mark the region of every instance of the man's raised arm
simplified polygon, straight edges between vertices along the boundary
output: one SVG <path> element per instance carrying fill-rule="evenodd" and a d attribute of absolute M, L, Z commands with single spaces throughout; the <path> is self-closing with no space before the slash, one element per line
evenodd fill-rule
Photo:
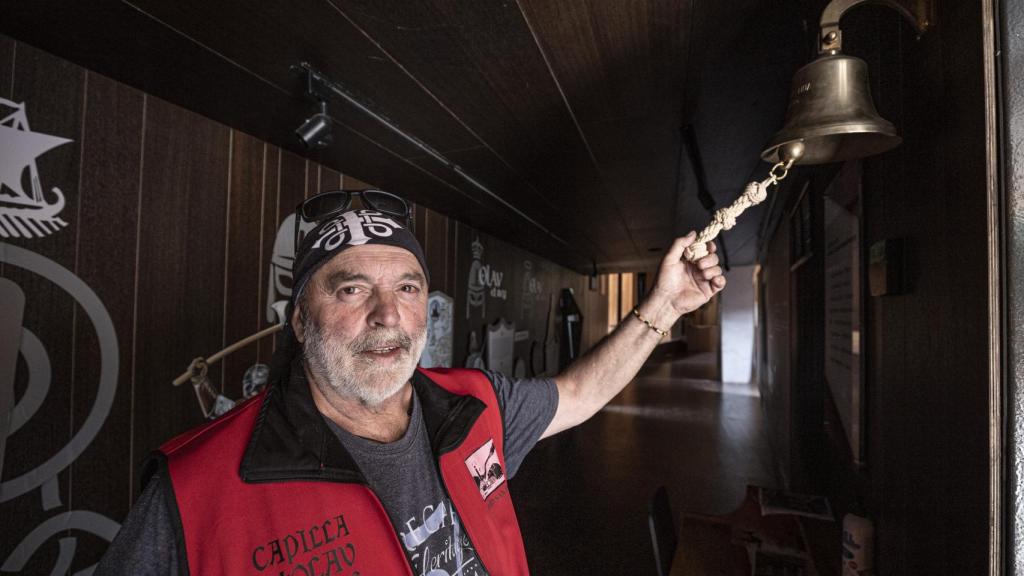
<path fill-rule="evenodd" d="M 582 423 L 599 410 L 632 380 L 660 340 L 660 334 L 636 317 L 631 315 L 622 320 L 613 332 L 555 377 L 559 398 L 556 414 L 541 438 L 547 437 Z M 660 265 L 655 284 L 649 295 L 638 306 L 638 313 L 652 325 L 666 331 L 684 314 L 699 308 L 724 287 L 726 282 L 713 244 L 709 244 L 709 254 L 694 263 L 683 260 L 683 250 L 694 242 L 696 235 L 692 232 L 687 236 L 675 239 Z"/>

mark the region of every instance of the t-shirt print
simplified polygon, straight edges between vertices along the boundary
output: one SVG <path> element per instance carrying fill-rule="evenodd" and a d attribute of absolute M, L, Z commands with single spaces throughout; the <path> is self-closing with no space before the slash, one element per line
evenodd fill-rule
<path fill-rule="evenodd" d="M 413 573 L 419 576 L 486 576 L 487 574 L 480 564 L 475 551 L 448 499 L 444 498 L 437 505 L 429 505 L 424 508 L 420 517 L 409 518 L 399 530 L 399 536 L 413 569 Z"/>
<path fill-rule="evenodd" d="M 418 576 L 486 576 L 487 572 L 443 486 L 425 425 L 419 395 L 413 391 L 409 426 L 402 438 L 394 442 L 383 444 L 352 435 L 330 420 L 325 421 L 357 464 L 387 512 L 414 574 Z M 502 411 L 505 433 L 503 462 L 499 462 L 495 437 L 472 449 L 465 461 L 467 474 L 475 478 L 481 498 L 494 500 L 496 490 L 510 478 L 552 419 L 557 405 L 557 390 L 551 380 L 514 380 L 497 373 L 487 373 L 493 384 Z"/>

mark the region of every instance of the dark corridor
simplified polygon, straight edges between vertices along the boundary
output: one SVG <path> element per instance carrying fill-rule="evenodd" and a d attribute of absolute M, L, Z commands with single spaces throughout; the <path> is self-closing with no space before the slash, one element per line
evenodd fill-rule
<path fill-rule="evenodd" d="M 724 515 L 741 505 L 747 485 L 777 487 L 776 475 L 762 421 L 757 388 L 750 384 L 730 384 L 707 378 L 714 375 L 714 357 L 708 352 L 650 362 L 632 384 L 591 420 L 577 428 L 541 442 L 527 459 L 511 486 L 519 502 L 519 513 L 532 571 L 544 575 L 613 574 L 655 574 L 646 514 L 656 487 L 666 485 L 678 527 L 685 513 Z M 687 538 L 685 522 L 679 538 Z"/>

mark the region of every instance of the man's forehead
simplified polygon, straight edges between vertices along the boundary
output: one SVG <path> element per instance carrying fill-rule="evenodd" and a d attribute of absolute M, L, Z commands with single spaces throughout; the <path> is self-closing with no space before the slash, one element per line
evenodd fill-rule
<path fill-rule="evenodd" d="M 349 248 L 335 255 L 315 273 L 314 280 L 322 281 L 339 273 L 351 275 L 362 275 L 374 277 L 381 275 L 392 276 L 403 276 L 414 274 L 425 279 L 424 273 L 416 257 L 409 251 L 399 247 L 384 245 L 363 245 Z"/>

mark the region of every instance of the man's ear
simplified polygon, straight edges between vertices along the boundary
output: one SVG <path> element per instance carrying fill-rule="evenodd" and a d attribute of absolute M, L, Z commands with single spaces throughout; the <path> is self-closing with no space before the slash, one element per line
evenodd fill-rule
<path fill-rule="evenodd" d="M 292 314 L 290 322 L 294 333 L 299 343 L 304 343 L 304 336 L 302 323 L 300 319 L 301 317 L 300 312 L 304 302 L 300 301 L 296 303 Z"/>

